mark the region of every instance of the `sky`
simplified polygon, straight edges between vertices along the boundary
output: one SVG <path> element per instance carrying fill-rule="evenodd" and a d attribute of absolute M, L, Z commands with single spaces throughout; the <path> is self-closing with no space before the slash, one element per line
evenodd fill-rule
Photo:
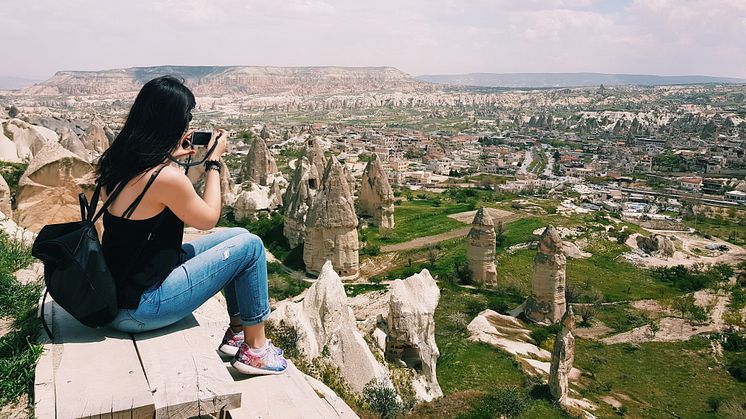
<path fill-rule="evenodd" d="M 4 39 L 0 75 L 43 80 L 60 70 L 97 70 L 157 65 L 392 66 L 413 75 L 482 72 L 596 72 L 671 75 L 708 75 L 746 78 L 746 0 L 293 0 L 38 0 L 22 1 L 0 0 L 0 39 Z"/>

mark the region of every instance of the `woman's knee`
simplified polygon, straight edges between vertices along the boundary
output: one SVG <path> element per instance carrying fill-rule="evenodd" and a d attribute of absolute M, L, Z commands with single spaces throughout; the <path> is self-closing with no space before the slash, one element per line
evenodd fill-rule
<path fill-rule="evenodd" d="M 242 227 L 232 227 L 227 230 L 230 232 L 231 236 L 237 236 L 245 234 L 250 234 L 248 230 L 246 228 Z"/>

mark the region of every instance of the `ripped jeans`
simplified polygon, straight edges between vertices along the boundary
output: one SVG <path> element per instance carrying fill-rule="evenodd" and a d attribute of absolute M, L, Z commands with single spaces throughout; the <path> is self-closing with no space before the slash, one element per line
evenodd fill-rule
<path fill-rule="evenodd" d="M 143 332 L 165 327 L 178 321 L 187 316 L 218 292 L 224 291 L 229 316 L 240 316 L 244 326 L 251 326 L 265 321 L 270 312 L 265 251 L 261 239 L 243 228 L 231 228 L 218 231 L 197 239 L 182 246 L 187 255 L 188 260 L 174 269 L 159 286 L 146 290 L 142 295 L 137 309 L 120 309 L 111 326 L 121 331 L 131 333 Z"/>

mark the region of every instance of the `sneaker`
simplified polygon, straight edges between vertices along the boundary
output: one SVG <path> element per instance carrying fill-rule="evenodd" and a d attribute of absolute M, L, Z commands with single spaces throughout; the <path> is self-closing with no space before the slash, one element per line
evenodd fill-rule
<path fill-rule="evenodd" d="M 233 332 L 229 326 L 225 333 L 221 344 L 218 349 L 221 353 L 232 356 L 235 356 L 240 346 L 244 341 L 243 331 L 237 332 Z M 267 339 L 267 346 L 278 355 L 283 357 L 284 353 L 283 349 L 278 348 L 272 344 L 271 340 Z"/>
<path fill-rule="evenodd" d="M 240 346 L 244 341 L 243 331 L 236 333 L 229 327 L 228 327 L 225 333 L 221 344 L 218 349 L 221 353 L 232 356 L 235 356 Z"/>
<path fill-rule="evenodd" d="M 251 349 L 244 341 L 240 346 L 236 354 L 231 363 L 237 370 L 243 374 L 254 375 L 274 375 L 281 374 L 287 369 L 287 361 L 283 356 L 279 355 L 271 348 L 269 342 L 265 348 L 260 350 Z"/>

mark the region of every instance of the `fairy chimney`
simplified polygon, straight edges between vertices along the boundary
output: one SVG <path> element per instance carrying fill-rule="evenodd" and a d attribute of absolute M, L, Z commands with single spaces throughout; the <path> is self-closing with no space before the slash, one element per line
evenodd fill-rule
<path fill-rule="evenodd" d="M 296 161 L 296 166 L 288 188 L 283 198 L 285 208 L 283 234 L 286 237 L 291 248 L 295 248 L 304 242 L 306 227 L 306 218 L 320 187 L 320 176 L 315 166 L 311 165 L 306 157 L 303 156 Z"/>
<path fill-rule="evenodd" d="M 361 186 L 359 198 L 359 207 L 360 215 L 371 217 L 371 223 L 382 229 L 392 229 L 394 226 L 394 196 L 387 175 L 381 162 L 375 153 L 366 166 L 362 176 Z"/>
<path fill-rule="evenodd" d="M 435 325 L 434 314 L 440 298 L 440 289 L 427 268 L 405 279 L 397 279 L 391 283 L 388 316 L 386 322 L 388 329 L 385 345 L 385 356 L 391 362 L 400 362 L 415 371 L 412 383 L 417 399 L 428 401 L 444 396 L 437 379 L 436 369 L 439 352 L 435 337 Z"/>
<path fill-rule="evenodd" d="M 358 220 L 355 213 L 353 197 L 342 166 L 333 156 L 327 165 L 321 189 L 307 215 L 304 254 L 304 260 L 307 272 L 317 275 L 326 261 L 331 260 L 333 266 L 340 276 L 347 279 L 357 278 L 359 271 L 358 236 L 357 232 Z"/>
<path fill-rule="evenodd" d="M 575 351 L 575 339 L 574 334 L 575 322 L 572 308 L 569 306 L 561 321 L 561 328 L 555 339 L 551 360 L 549 380 L 550 391 L 553 397 L 561 406 L 567 403 L 569 376 L 573 366 Z"/>
<path fill-rule="evenodd" d="M 320 143 L 317 138 L 312 138 L 307 141 L 306 148 L 304 154 L 307 158 L 310 164 L 314 166 L 319 174 L 322 176 L 326 168 L 327 162 L 324 153 L 324 151 Z"/>
<path fill-rule="evenodd" d="M 490 215 L 484 208 L 480 208 L 476 213 L 472 223 L 472 227 L 468 234 L 467 255 L 468 262 L 471 270 L 474 282 L 478 284 L 492 284 L 496 283 L 496 271 L 495 256 L 496 238 L 495 225 Z"/>
<path fill-rule="evenodd" d="M 275 176 L 279 172 L 275 160 L 263 139 L 259 137 L 255 137 L 250 148 L 248 153 L 245 158 L 240 173 L 240 181 L 245 182 L 249 181 L 254 182 L 262 186 L 270 186 Z"/>
<path fill-rule="evenodd" d="M 304 242 L 306 219 L 308 213 L 321 186 L 322 177 L 325 167 L 325 158 L 321 147 L 317 140 L 312 139 L 307 142 L 302 156 L 296 160 L 296 166 L 290 182 L 282 200 L 285 206 L 284 224 L 283 233 L 287 239 L 291 248 L 295 248 Z"/>
<path fill-rule="evenodd" d="M 535 322 L 546 323 L 558 323 L 565 313 L 566 307 L 565 293 L 566 271 L 566 258 L 563 252 L 563 243 L 559 233 L 553 226 L 549 226 L 545 230 L 540 239 L 538 246 L 538 251 L 534 259 L 534 269 L 532 281 L 532 293 L 524 304 L 524 312 L 527 317 Z"/>

